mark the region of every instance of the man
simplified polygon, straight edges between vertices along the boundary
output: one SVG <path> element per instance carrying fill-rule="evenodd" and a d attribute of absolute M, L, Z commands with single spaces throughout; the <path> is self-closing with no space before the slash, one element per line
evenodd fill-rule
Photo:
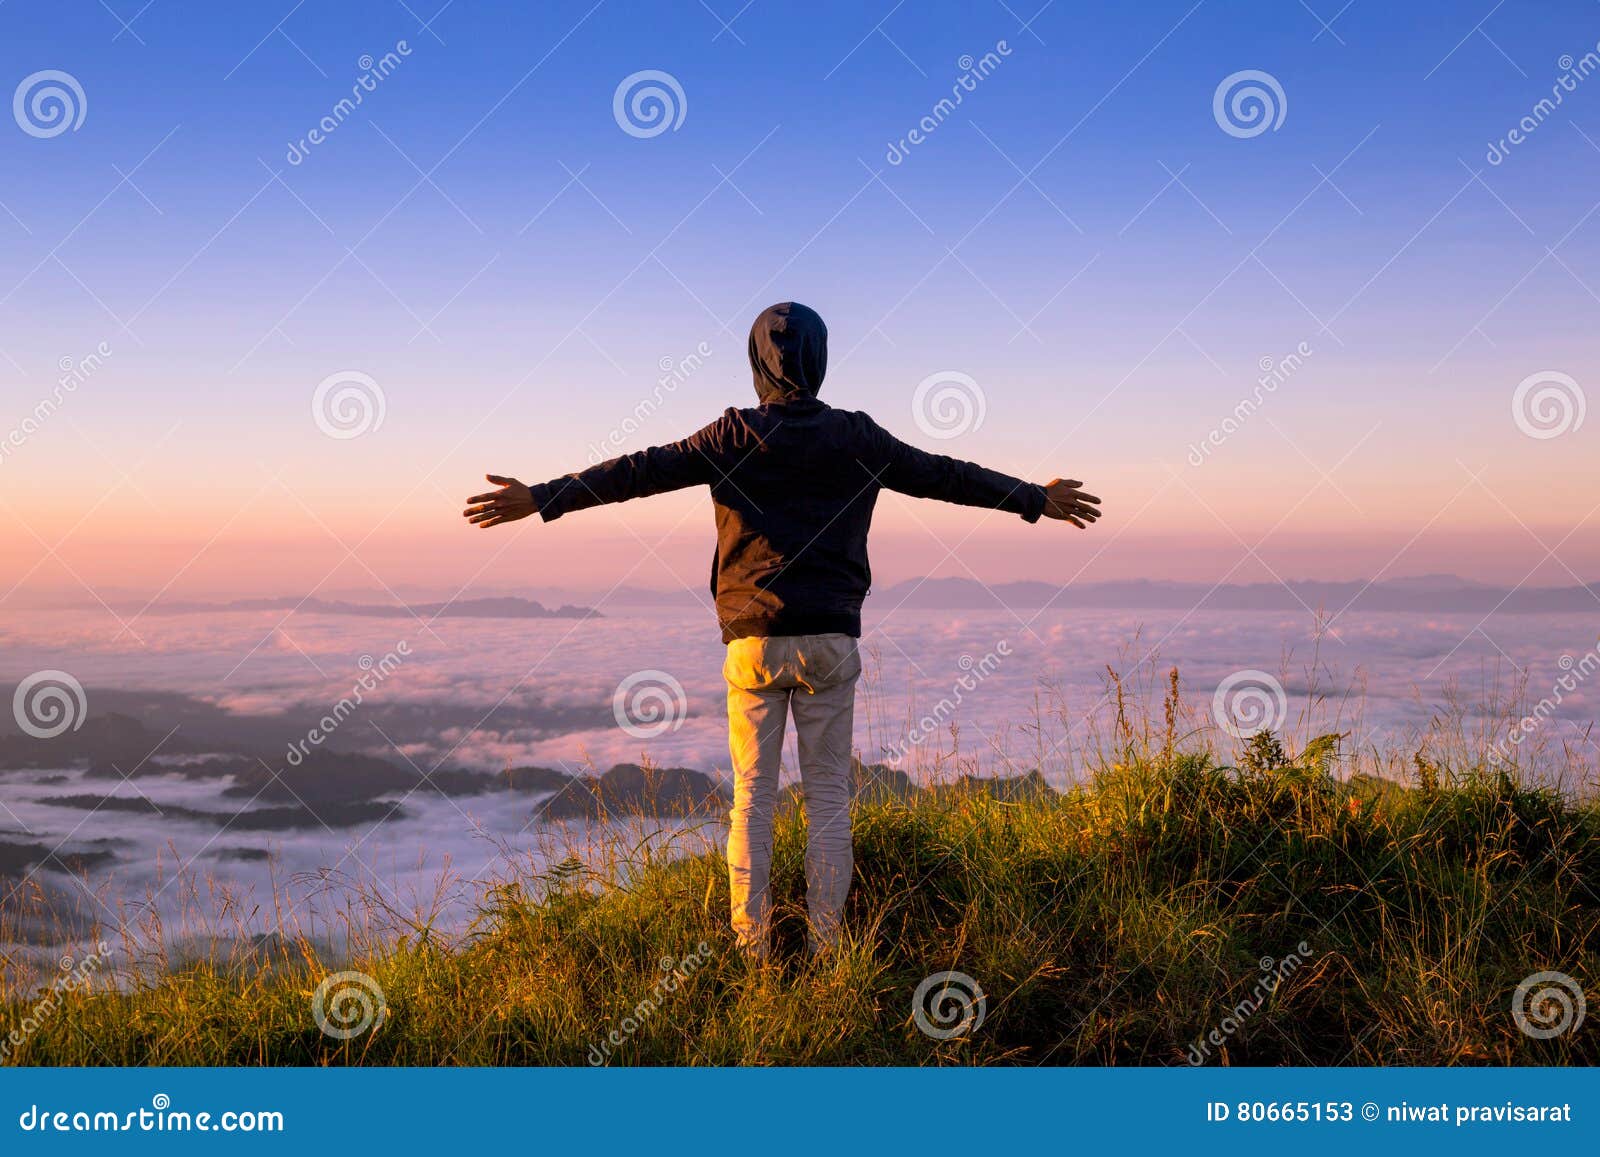
<path fill-rule="evenodd" d="M 546 522 L 574 511 L 698 485 L 709 485 L 719 534 L 710 583 L 725 645 L 730 749 L 735 791 L 728 848 L 733 927 L 742 950 L 758 958 L 768 953 L 771 912 L 769 886 L 772 834 L 786 717 L 792 711 L 809 828 L 806 870 L 810 944 L 814 953 L 837 944 L 853 866 L 850 821 L 853 712 L 862 604 L 871 584 L 866 539 L 879 490 L 1016 513 L 1031 524 L 1044 515 L 1083 528 L 1099 518 L 1099 500 L 1070 479 L 1034 484 L 899 442 L 865 414 L 831 408 L 816 397 L 827 369 L 827 330 L 813 309 L 784 302 L 762 312 L 751 329 L 748 351 L 759 407 L 730 410 L 683 441 L 636 452 L 531 488 L 512 478 L 486 475 L 500 490 L 471 497 L 463 516 L 485 529 L 538 513 Z"/>

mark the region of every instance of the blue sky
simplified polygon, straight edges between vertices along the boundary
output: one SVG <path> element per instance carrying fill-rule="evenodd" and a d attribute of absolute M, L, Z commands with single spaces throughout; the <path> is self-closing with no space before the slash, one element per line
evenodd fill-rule
<path fill-rule="evenodd" d="M 35 585 L 301 590 L 322 578 L 450 590 L 535 575 L 558 586 L 602 583 L 628 565 L 643 586 L 699 581 L 710 536 L 704 495 L 681 495 L 501 537 L 464 538 L 455 510 L 486 468 L 538 480 L 584 464 L 588 447 L 636 411 L 666 362 L 713 351 L 627 438 L 623 450 L 679 436 L 751 396 L 741 350 L 749 319 L 771 300 L 800 299 L 820 309 L 833 331 L 828 400 L 868 410 L 908 440 L 1030 477 L 1084 477 L 1109 503 L 1094 537 L 1041 536 L 1009 520 L 894 500 L 881 510 L 878 570 L 888 580 L 931 571 L 1011 577 L 1338 578 L 1448 570 L 1511 582 L 1593 579 L 1600 561 L 1587 486 L 1550 483 L 1592 476 L 1594 426 L 1531 438 L 1513 421 L 1512 393 L 1530 374 L 1569 374 L 1581 394 L 1593 353 L 1600 79 L 1584 79 L 1498 165 L 1484 156 L 1600 39 L 1600 6 L 1589 3 L 1044 4 L 552 3 L 90 3 L 0 5 L 0 64 L 8 87 L 46 68 L 75 77 L 87 100 L 82 126 L 51 137 L 0 131 L 0 429 L 17 427 L 51 389 L 60 362 L 111 347 L 103 366 L 4 458 L 0 523 Z M 618 83 L 642 69 L 670 73 L 685 95 L 681 126 L 645 139 L 625 132 L 612 113 Z M 383 423 L 358 438 L 328 438 L 309 410 L 318 382 L 354 369 L 382 390 Z M 1218 84 L 1242 69 L 1270 73 L 1285 96 L 1279 127 L 1246 138 L 1226 132 L 1212 112 Z M 919 381 L 962 373 L 983 396 L 983 423 L 948 439 L 928 435 L 912 410 Z M 1281 360 L 1305 344 L 1312 353 L 1199 467 L 1188 457 L 1253 391 L 1262 359 Z M 298 164 L 285 157 L 378 58 L 406 43 L 398 66 Z M 967 56 L 1000 61 L 899 164 L 885 153 L 952 91 Z"/>

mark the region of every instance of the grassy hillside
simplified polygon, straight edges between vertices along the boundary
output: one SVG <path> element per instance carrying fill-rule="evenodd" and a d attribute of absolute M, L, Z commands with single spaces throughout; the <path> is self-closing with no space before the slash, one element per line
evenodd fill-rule
<path fill-rule="evenodd" d="M 597 871 L 575 859 L 544 875 L 488 890 L 472 934 L 447 946 L 426 930 L 331 961 L 309 939 L 289 934 L 258 944 L 266 967 L 232 968 L 224 958 L 159 970 L 129 992 L 65 995 L 11 1059 L 29 1064 L 1188 1064 L 1550 1064 L 1600 1061 L 1597 1018 L 1544 1040 L 1520 1031 L 1512 996 L 1529 974 L 1558 971 L 1593 991 L 1600 980 L 1600 816 L 1595 807 L 1491 773 L 1446 771 L 1417 760 L 1416 786 L 1329 776 L 1331 742 L 1313 743 L 1291 760 L 1267 733 L 1228 768 L 1209 755 L 1150 752 L 1105 766 L 1081 789 L 1060 796 L 1025 778 L 999 790 L 968 782 L 926 792 L 866 789 L 857 809 L 857 865 L 846 949 L 815 963 L 802 956 L 803 823 L 793 806 L 778 826 L 775 884 L 780 910 L 778 959 L 763 969 L 737 958 L 727 934 L 725 866 L 718 855 L 639 851 Z M 983 1023 L 946 1040 L 927 1036 L 913 1018 L 913 994 L 925 977 L 951 969 L 970 975 L 983 989 Z M 383 1020 L 345 1041 L 320 1031 L 312 1007 L 319 982 L 341 968 L 368 973 L 384 996 Z M 6 1004 L 0 1029 L 18 1026 L 32 1002 L 16 996 Z M 1542 996 L 1527 1002 L 1534 1028 L 1560 1012 Z M 333 1000 L 331 1017 L 360 1020 L 359 1002 Z M 935 986 L 932 1013 L 963 1011 Z"/>

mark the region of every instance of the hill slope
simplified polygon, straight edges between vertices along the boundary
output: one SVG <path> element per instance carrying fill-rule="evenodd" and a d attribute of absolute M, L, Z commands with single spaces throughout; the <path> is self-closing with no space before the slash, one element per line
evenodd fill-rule
<path fill-rule="evenodd" d="M 1592 1063 L 1600 1059 L 1594 1022 L 1542 1039 L 1519 1030 L 1512 997 L 1530 974 L 1559 971 L 1591 989 L 1600 977 L 1600 821 L 1594 808 L 1490 774 L 1412 788 L 1370 779 L 1341 784 L 1324 773 L 1318 751 L 1290 763 L 1271 742 L 1255 745 L 1240 768 L 1219 768 L 1202 755 L 1113 766 L 1083 790 L 1059 796 L 1027 790 L 1017 800 L 967 784 L 909 796 L 869 792 L 857 807 L 857 871 L 846 950 L 816 963 L 802 957 L 803 826 L 792 808 L 779 823 L 774 881 L 780 909 L 777 962 L 755 969 L 735 955 L 726 929 L 726 872 L 720 856 L 648 853 L 598 874 L 573 860 L 547 875 L 491 889 L 473 935 L 447 947 L 424 929 L 335 965 L 307 939 L 287 933 L 256 945 L 266 968 L 220 958 L 163 973 L 131 993 L 67 996 L 16 1056 L 27 1064 L 651 1064 L 1202 1063 L 1313 1064 Z M 338 967 L 363 971 L 383 994 L 384 1018 L 347 1041 L 320 1032 L 311 1003 L 319 982 Z M 950 969 L 969 975 L 983 989 L 983 1022 L 945 1040 L 919 1031 L 912 1005 L 919 982 Z M 923 1018 L 934 1028 L 958 1026 L 969 1005 L 934 981 Z M 1558 1023 L 1561 1010 L 1547 984 L 1522 1004 L 1528 1024 Z M 329 1001 L 329 1008 L 359 1024 L 361 1003 Z M 13 999 L 0 1024 L 16 1025 L 26 1009 Z"/>

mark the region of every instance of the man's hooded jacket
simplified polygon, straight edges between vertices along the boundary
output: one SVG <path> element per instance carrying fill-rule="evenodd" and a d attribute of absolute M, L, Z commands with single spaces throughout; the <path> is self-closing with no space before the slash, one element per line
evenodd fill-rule
<path fill-rule="evenodd" d="M 1045 508 L 1044 488 L 964 461 L 928 453 L 898 440 L 863 413 L 832 408 L 817 398 L 827 366 L 827 330 L 818 313 L 798 303 L 781 303 L 762 312 L 751 329 L 748 350 L 759 407 L 733 408 L 686 439 L 612 459 L 589 469 L 531 487 L 535 507 L 546 522 L 576 510 L 699 485 L 709 485 L 719 537 L 710 581 L 724 643 L 741 637 L 841 633 L 859 638 L 861 606 L 872 582 L 866 540 L 880 489 L 959 504 L 1004 510 L 1035 523 Z"/>

